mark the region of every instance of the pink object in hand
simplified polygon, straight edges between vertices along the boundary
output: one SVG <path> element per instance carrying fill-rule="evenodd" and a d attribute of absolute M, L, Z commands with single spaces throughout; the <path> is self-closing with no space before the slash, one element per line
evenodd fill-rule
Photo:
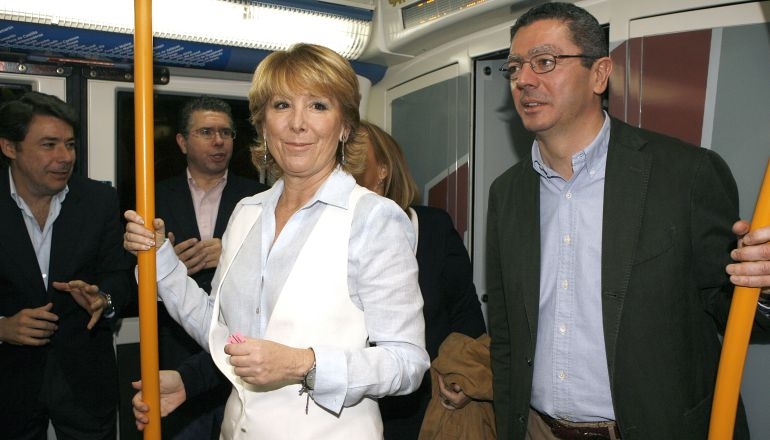
<path fill-rule="evenodd" d="M 229 344 L 246 342 L 246 338 L 240 333 L 236 332 L 234 333 L 228 337 L 227 342 Z"/>

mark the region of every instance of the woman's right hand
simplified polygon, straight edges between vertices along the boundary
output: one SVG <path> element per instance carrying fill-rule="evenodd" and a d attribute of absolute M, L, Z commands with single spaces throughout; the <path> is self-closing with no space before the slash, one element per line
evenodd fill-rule
<path fill-rule="evenodd" d="M 146 251 L 154 247 L 159 248 L 163 243 L 165 239 L 165 226 L 162 219 L 156 218 L 153 222 L 154 231 L 147 228 L 143 219 L 136 211 L 129 210 L 124 213 L 124 217 L 127 221 L 124 236 L 123 248 L 135 255 L 140 251 Z"/>

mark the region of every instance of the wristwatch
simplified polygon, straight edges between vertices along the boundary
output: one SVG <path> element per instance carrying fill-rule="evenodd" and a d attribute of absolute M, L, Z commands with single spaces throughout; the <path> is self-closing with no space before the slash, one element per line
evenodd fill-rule
<path fill-rule="evenodd" d="M 315 385 L 316 369 L 316 364 L 315 353 L 312 347 L 309 348 L 313 354 L 313 364 L 311 368 L 306 372 L 302 380 L 302 389 L 305 391 L 310 390 L 314 390 Z"/>
<path fill-rule="evenodd" d="M 302 384 L 303 388 L 310 390 L 314 390 L 315 385 L 316 367 L 315 361 L 313 366 L 308 370 L 303 379 Z"/>
<path fill-rule="evenodd" d="M 112 300 L 111 295 L 102 291 L 98 293 L 104 298 L 105 302 L 103 309 L 103 317 L 108 318 L 112 318 L 115 314 L 115 309 Z"/>
<path fill-rule="evenodd" d="M 305 413 L 308 414 L 309 403 L 310 399 L 310 391 L 314 390 L 315 385 L 316 367 L 316 362 L 314 357 L 313 366 L 306 372 L 301 382 L 301 388 L 299 391 L 299 395 L 305 394 L 307 395 L 306 402 Z M 312 350 L 312 346 L 310 349 Z"/>

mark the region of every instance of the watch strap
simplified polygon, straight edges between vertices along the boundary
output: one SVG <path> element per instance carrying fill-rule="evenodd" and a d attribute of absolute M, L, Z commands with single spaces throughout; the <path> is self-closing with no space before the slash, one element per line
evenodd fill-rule
<path fill-rule="evenodd" d="M 102 317 L 109 319 L 115 316 L 115 308 L 110 294 L 102 291 L 98 293 L 104 298 L 105 302 Z"/>

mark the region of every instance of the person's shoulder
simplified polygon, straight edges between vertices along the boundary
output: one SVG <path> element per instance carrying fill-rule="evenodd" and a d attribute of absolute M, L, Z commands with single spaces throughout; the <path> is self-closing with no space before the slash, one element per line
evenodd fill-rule
<path fill-rule="evenodd" d="M 639 127 L 632 126 L 616 118 L 612 118 L 611 122 L 610 143 L 615 144 L 624 145 L 642 151 L 646 151 L 653 154 L 678 155 L 696 155 L 704 153 L 704 149 L 678 138 L 662 133 Z"/>
<path fill-rule="evenodd" d="M 373 221 L 389 221 L 393 218 L 405 219 L 408 220 L 408 217 L 403 209 L 396 203 L 392 200 L 367 190 L 361 196 L 355 207 L 354 216 L 357 217 L 362 216 Z"/>
<path fill-rule="evenodd" d="M 493 180 L 490 188 L 490 192 L 496 192 L 501 190 L 501 188 L 508 189 L 515 188 L 522 179 L 537 179 L 537 174 L 533 169 L 531 152 L 530 154 L 528 154 L 518 162 L 511 166 Z"/>
<path fill-rule="evenodd" d="M 365 192 L 361 195 L 360 199 L 359 204 L 363 203 L 373 207 L 380 207 L 380 209 L 391 209 L 402 210 L 394 201 L 383 196 L 381 196 L 369 190 L 365 190 Z"/>
<path fill-rule="evenodd" d="M 424 205 L 412 205 L 411 208 L 415 210 L 417 216 L 420 221 L 425 221 L 430 223 L 447 222 L 447 221 L 451 223 L 451 218 L 448 212 L 443 209 L 436 207 Z"/>
<path fill-rule="evenodd" d="M 705 168 L 712 168 L 719 169 L 721 173 L 730 174 L 729 167 L 724 159 L 716 152 L 709 148 L 701 147 L 669 135 L 629 125 L 619 120 L 613 118 L 610 139 L 610 155 L 613 148 L 626 148 L 637 151 L 649 156 L 653 162 L 667 164 L 666 168 L 674 174 L 691 175 L 698 172 L 702 168 L 701 164 L 707 164 Z"/>
<path fill-rule="evenodd" d="M 68 181 L 68 186 L 70 191 L 79 192 L 85 192 L 91 194 L 115 195 L 118 194 L 110 181 L 105 181 L 97 180 L 75 174 L 73 174 Z"/>
<path fill-rule="evenodd" d="M 157 182 L 155 186 L 157 191 L 167 191 L 173 188 L 180 187 L 187 188 L 187 178 L 186 173 L 182 173 L 172 176 L 168 177 Z"/>
<path fill-rule="evenodd" d="M 94 218 L 101 218 L 101 215 L 112 215 L 114 210 L 118 210 L 119 200 L 117 191 L 109 181 L 101 181 L 78 175 L 72 175 L 67 183 L 68 191 L 64 199 L 64 203 L 79 210 L 86 208 L 88 209 L 87 217 Z"/>
<path fill-rule="evenodd" d="M 236 210 L 237 208 L 243 205 L 260 205 L 264 203 L 274 192 L 275 188 L 264 185 L 266 187 L 260 190 L 249 193 L 250 195 L 244 197 L 240 200 L 236 206 Z"/>
<path fill-rule="evenodd" d="M 228 183 L 233 185 L 234 187 L 245 188 L 248 192 L 252 194 L 259 193 L 265 191 L 271 187 L 263 183 L 258 180 L 252 178 L 239 175 L 231 172 L 228 176 Z"/>

